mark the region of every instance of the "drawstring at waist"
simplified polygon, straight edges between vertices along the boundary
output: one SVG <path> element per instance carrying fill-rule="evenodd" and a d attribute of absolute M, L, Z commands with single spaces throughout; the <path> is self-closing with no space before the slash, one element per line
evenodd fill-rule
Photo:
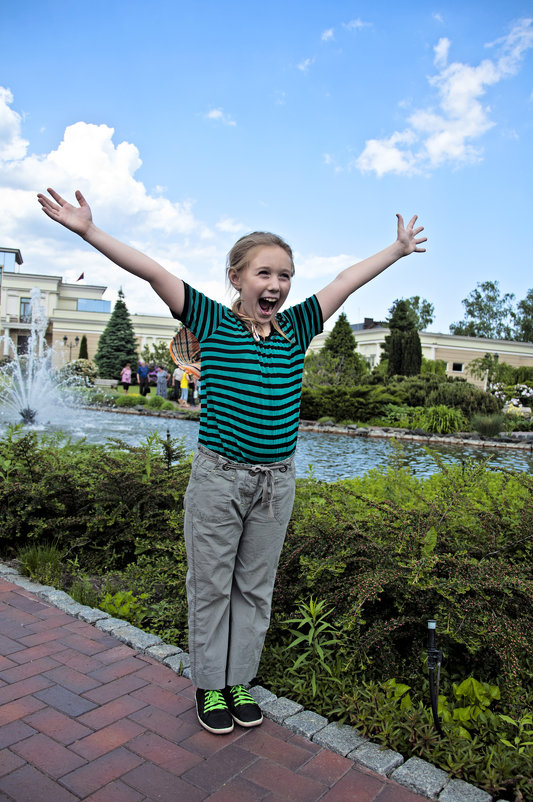
<path fill-rule="evenodd" d="M 277 470 L 283 473 L 287 471 L 289 463 L 293 458 L 280 463 L 266 464 L 259 464 L 255 465 L 233 462 L 199 444 L 197 449 L 205 455 L 217 461 L 225 471 L 234 470 L 247 470 L 251 476 L 263 474 L 262 501 L 262 506 L 268 506 L 268 514 L 270 518 L 274 518 L 273 503 L 275 488 L 274 471 Z"/>

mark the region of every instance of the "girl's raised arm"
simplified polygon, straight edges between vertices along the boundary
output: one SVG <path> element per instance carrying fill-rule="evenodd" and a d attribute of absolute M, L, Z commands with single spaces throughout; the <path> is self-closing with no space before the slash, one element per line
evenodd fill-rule
<path fill-rule="evenodd" d="M 400 258 L 414 252 L 425 252 L 425 248 L 418 247 L 423 243 L 427 241 L 427 237 L 417 237 L 423 230 L 422 226 L 414 228 L 417 218 L 416 214 L 405 228 L 402 216 L 397 213 L 398 225 L 397 241 L 380 252 L 364 260 L 349 267 L 343 271 L 329 284 L 315 294 L 321 307 L 324 321 L 333 315 L 353 292 L 382 272 Z"/>
<path fill-rule="evenodd" d="M 116 264 L 127 271 L 149 282 L 154 290 L 170 308 L 178 314 L 182 312 L 184 300 L 183 282 L 164 268 L 159 263 L 135 249 L 115 239 L 94 225 L 90 208 L 81 192 L 74 193 L 80 206 L 76 207 L 65 200 L 50 187 L 47 191 L 55 203 L 46 195 L 38 194 L 37 198 L 46 215 L 80 236 Z"/>

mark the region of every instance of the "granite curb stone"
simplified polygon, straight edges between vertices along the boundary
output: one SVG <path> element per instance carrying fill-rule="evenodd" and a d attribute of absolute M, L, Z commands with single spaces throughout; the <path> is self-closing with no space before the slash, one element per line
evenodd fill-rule
<path fill-rule="evenodd" d="M 284 726 L 291 731 L 308 739 L 311 740 L 314 735 L 325 728 L 328 724 L 328 720 L 320 714 L 307 710 L 302 710 L 301 712 L 287 718 L 283 722 Z"/>
<path fill-rule="evenodd" d="M 476 787 L 461 780 L 455 779 L 451 779 L 448 783 L 438 798 L 440 802 L 491 802 L 492 798 L 490 794 Z"/>
<path fill-rule="evenodd" d="M 315 743 L 383 775 L 388 776 L 402 786 L 442 802 L 491 802 L 491 796 L 484 791 L 461 780 L 449 780 L 438 796 L 430 796 L 442 773 L 446 779 L 446 773 L 419 758 L 411 758 L 404 762 L 403 756 L 398 753 L 367 740 L 349 725 L 339 725 L 312 711 L 304 710 L 303 706 L 285 697 L 280 697 L 259 685 L 250 688 L 250 692 L 268 718 Z M 37 595 L 59 609 L 87 622 L 157 660 L 186 678 L 191 680 L 190 655 L 177 647 L 163 642 L 160 637 L 143 631 L 123 620 L 112 617 L 103 611 L 79 604 L 66 593 L 47 586 L 32 582 L 9 566 L 0 562 L 0 576 L 22 588 Z"/>
<path fill-rule="evenodd" d="M 404 762 L 403 756 L 399 753 L 372 742 L 368 741 L 358 747 L 347 755 L 348 758 L 372 770 L 381 775 L 389 776 L 391 772 Z"/>
<path fill-rule="evenodd" d="M 344 757 L 368 740 L 357 733 L 353 727 L 344 724 L 340 725 L 333 722 L 313 735 L 312 739 L 317 745 L 325 747 Z"/>
<path fill-rule="evenodd" d="M 283 724 L 286 719 L 303 711 L 304 709 L 302 705 L 291 700 L 285 697 L 276 697 L 275 699 L 268 702 L 261 708 L 268 718 L 279 724 Z"/>
<path fill-rule="evenodd" d="M 437 799 L 439 794 L 448 782 L 448 776 L 446 772 L 434 766 L 428 762 L 418 757 L 410 758 L 390 775 L 391 779 L 395 780 L 409 789 L 432 799 Z"/>

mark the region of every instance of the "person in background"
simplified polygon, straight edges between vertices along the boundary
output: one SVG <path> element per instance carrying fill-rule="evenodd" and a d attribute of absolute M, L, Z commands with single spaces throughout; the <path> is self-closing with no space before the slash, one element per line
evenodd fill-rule
<path fill-rule="evenodd" d="M 137 372 L 137 378 L 139 386 L 140 391 L 140 395 L 144 396 L 148 395 L 150 391 L 149 386 L 149 378 L 148 380 L 149 369 L 144 360 L 140 359 Z"/>
<path fill-rule="evenodd" d="M 123 368 L 121 372 L 121 380 L 123 387 L 124 393 L 128 393 L 128 390 L 131 383 L 131 367 L 129 361 Z"/>
<path fill-rule="evenodd" d="M 167 384 L 169 376 L 168 372 L 164 368 L 163 366 L 158 366 L 157 372 L 156 395 L 160 396 L 166 400 L 167 400 Z"/>
<path fill-rule="evenodd" d="M 183 376 L 184 371 L 180 368 L 176 367 L 172 375 L 172 379 L 171 383 L 173 391 L 173 397 L 175 401 L 179 403 L 180 399 L 181 391 L 181 380 Z"/>

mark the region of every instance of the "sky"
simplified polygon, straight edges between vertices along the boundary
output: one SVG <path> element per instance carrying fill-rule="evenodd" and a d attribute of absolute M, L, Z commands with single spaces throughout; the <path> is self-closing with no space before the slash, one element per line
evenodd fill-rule
<path fill-rule="evenodd" d="M 435 304 L 433 331 L 448 332 L 450 323 L 463 319 L 462 299 L 482 281 L 498 281 L 502 292 L 514 293 L 518 302 L 532 286 L 533 0 L 423 0 L 416 4 L 338 0 L 195 0 L 112 0 L 78 3 L 62 0 L 5 0 L 1 9 L 0 88 L 0 247 L 20 248 L 26 272 L 57 275 L 74 282 L 83 271 L 85 284 L 108 286 L 104 297 L 114 301 L 121 286 L 131 313 L 168 314 L 165 306 L 146 283 L 124 272 L 43 214 L 35 196 L 50 185 L 73 203 L 75 188 L 85 193 L 97 226 L 140 249 L 211 297 L 230 304 L 225 278 L 225 256 L 236 239 L 253 230 L 270 230 L 284 237 L 294 249 L 296 272 L 289 301 L 299 302 L 332 280 L 340 270 L 388 246 L 396 237 L 396 213 L 418 216 L 428 238 L 427 252 L 402 259 L 346 300 L 343 310 L 352 324 L 368 317 L 384 321 L 394 300 L 419 295 Z"/>

